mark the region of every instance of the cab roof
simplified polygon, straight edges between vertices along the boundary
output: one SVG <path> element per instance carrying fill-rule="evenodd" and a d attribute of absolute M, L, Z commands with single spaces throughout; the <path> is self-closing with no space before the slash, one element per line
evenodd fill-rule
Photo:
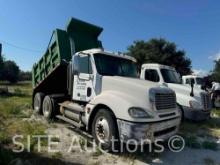
<path fill-rule="evenodd" d="M 185 75 L 181 77 L 185 78 L 204 78 L 202 76 L 196 75 Z"/>
<path fill-rule="evenodd" d="M 147 63 L 142 65 L 142 69 L 145 68 L 153 68 L 166 69 L 174 70 L 176 69 L 170 66 L 160 64 L 156 63 Z"/>
<path fill-rule="evenodd" d="M 130 56 L 126 55 L 122 53 L 107 51 L 103 49 L 97 48 L 93 49 L 90 49 L 82 51 L 81 51 L 75 54 L 81 54 L 79 53 L 86 54 L 90 55 L 99 53 L 102 54 L 116 57 L 121 58 L 127 59 L 132 61 L 135 62 L 136 62 L 136 59 Z"/>

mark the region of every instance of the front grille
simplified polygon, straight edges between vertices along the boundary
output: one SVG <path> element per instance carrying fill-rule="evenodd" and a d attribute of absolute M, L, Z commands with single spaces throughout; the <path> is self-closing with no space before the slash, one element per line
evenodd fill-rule
<path fill-rule="evenodd" d="M 175 93 L 156 93 L 155 96 L 155 105 L 157 110 L 162 110 L 176 108 L 176 98 Z"/>
<path fill-rule="evenodd" d="M 202 93 L 201 96 L 203 106 L 205 110 L 212 108 L 211 107 L 211 99 L 209 95 L 207 94 Z"/>

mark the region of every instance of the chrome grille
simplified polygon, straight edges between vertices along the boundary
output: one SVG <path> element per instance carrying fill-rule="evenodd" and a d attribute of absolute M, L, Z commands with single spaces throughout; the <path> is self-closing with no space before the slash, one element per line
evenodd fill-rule
<path fill-rule="evenodd" d="M 155 96 L 155 105 L 157 110 L 161 110 L 168 109 L 176 108 L 176 97 L 175 93 L 156 93 Z"/>
<path fill-rule="evenodd" d="M 201 96 L 202 101 L 204 109 L 206 110 L 211 109 L 211 99 L 209 95 L 204 93 L 202 93 Z"/>

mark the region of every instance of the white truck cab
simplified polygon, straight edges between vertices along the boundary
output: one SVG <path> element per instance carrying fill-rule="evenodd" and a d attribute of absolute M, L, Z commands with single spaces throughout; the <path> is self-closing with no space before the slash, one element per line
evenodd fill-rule
<path fill-rule="evenodd" d="M 143 80 L 140 80 L 137 74 L 135 59 L 129 56 L 114 53 L 101 50 L 102 49 L 92 49 L 76 53 L 73 58 L 73 64 L 74 68 L 73 71 L 74 75 L 73 96 L 72 100 L 86 102 L 85 110 L 91 109 L 86 113 L 84 122 L 88 129 L 91 127 L 96 115 L 99 110 L 104 109 L 108 114 L 108 111 L 112 113 L 117 123 L 116 127 L 119 132 L 119 136 L 122 141 L 126 141 L 130 139 L 135 139 L 139 140 L 148 138 L 152 140 L 156 138 L 167 138 L 177 132 L 180 121 L 180 114 L 177 109 L 176 104 L 176 96 L 174 91 L 166 87 L 162 87 L 159 85 L 152 82 L 147 82 Z M 116 128 L 105 128 L 109 131 Z M 101 120 L 99 121 L 94 121 L 103 124 Z M 110 126 L 112 125 L 106 121 L 108 124 L 104 124 Z"/>
<path fill-rule="evenodd" d="M 141 68 L 141 73 L 140 78 L 146 80 L 160 84 L 164 85 L 172 89 L 176 92 L 177 100 L 177 102 L 179 106 L 182 111 L 184 118 L 194 120 L 204 120 L 209 118 L 211 109 L 211 102 L 208 93 L 200 89 L 189 86 L 183 85 L 182 83 L 179 75 L 174 68 L 169 66 L 157 64 L 143 64 Z"/>
<path fill-rule="evenodd" d="M 185 85 L 189 85 L 190 86 L 192 80 L 194 82 L 194 86 L 197 88 L 200 88 L 201 90 L 203 83 L 204 80 L 202 76 L 194 75 L 184 75 L 186 76 L 182 76 L 182 83 Z"/>

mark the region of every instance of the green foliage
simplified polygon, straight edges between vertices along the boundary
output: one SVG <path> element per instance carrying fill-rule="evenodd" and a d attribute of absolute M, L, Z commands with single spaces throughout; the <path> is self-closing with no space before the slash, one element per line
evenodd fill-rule
<path fill-rule="evenodd" d="M 16 83 L 18 81 L 19 75 L 19 71 L 20 71 L 18 66 L 17 65 L 14 61 L 5 61 L 3 65 L 3 72 L 2 77 L 3 75 L 2 79 L 5 80 L 6 80 L 12 83 Z"/>
<path fill-rule="evenodd" d="M 158 39 L 154 38 L 146 42 L 142 40 L 138 41 L 136 41 L 131 45 L 128 48 L 128 54 L 136 58 L 139 70 L 141 69 L 141 65 L 145 63 L 157 63 L 171 66 L 176 68 L 176 69 L 181 75 L 190 74 L 191 72 L 191 61 L 190 59 L 186 57 L 185 52 L 182 50 L 177 50 L 177 47 L 175 43 L 171 42 L 168 41 L 162 38 Z"/>
<path fill-rule="evenodd" d="M 3 75 L 3 57 L 4 56 L 0 55 L 0 81 L 2 79 Z"/>
<path fill-rule="evenodd" d="M 190 137 L 186 137 L 184 138 L 186 145 L 187 146 L 191 148 L 200 149 L 202 147 L 198 140 L 196 136 L 188 136 Z"/>
<path fill-rule="evenodd" d="M 14 61 L 5 60 L 4 58 L 5 57 L 0 55 L 0 80 L 10 81 L 8 82 L 12 83 L 16 83 L 18 81 L 31 81 L 32 79 L 32 73 L 28 71 L 24 72 L 25 71 L 20 71 L 19 67 L 17 65 Z"/>
<path fill-rule="evenodd" d="M 28 71 L 24 72 L 25 71 L 20 71 L 19 76 L 19 81 L 31 81 L 32 79 L 32 73 Z"/>
<path fill-rule="evenodd" d="M 214 60 L 215 64 L 212 76 L 214 81 L 219 81 L 220 79 L 220 59 L 215 61 Z"/>
<path fill-rule="evenodd" d="M 215 142 L 205 141 L 202 143 L 202 147 L 205 149 L 208 149 L 216 151 L 217 149 L 218 151 L 218 144 Z"/>

